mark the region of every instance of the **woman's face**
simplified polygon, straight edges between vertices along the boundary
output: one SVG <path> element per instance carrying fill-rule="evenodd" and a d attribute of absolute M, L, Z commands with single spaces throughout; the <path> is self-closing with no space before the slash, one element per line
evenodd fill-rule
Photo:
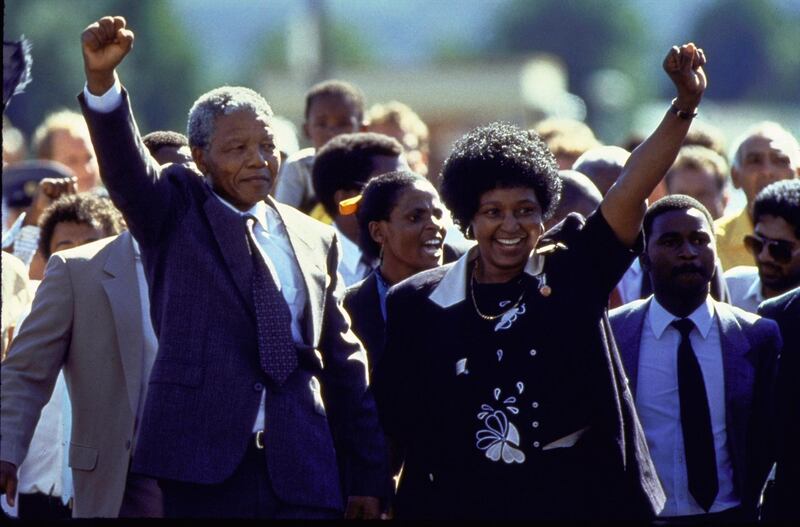
<path fill-rule="evenodd" d="M 441 265 L 442 261 L 445 230 L 443 219 L 443 208 L 437 192 L 429 182 L 421 181 L 402 191 L 396 205 L 391 212 L 388 221 L 384 220 L 370 223 L 371 234 L 375 240 L 383 245 L 383 264 L 382 269 L 387 278 L 393 281 L 403 279 L 415 273 Z"/>
<path fill-rule="evenodd" d="M 479 278 L 487 282 L 504 282 L 512 279 L 522 271 L 543 230 L 541 207 L 533 189 L 524 187 L 494 189 L 486 192 L 480 197 L 478 210 L 473 218 L 471 225 L 480 251 L 480 261 Z"/>

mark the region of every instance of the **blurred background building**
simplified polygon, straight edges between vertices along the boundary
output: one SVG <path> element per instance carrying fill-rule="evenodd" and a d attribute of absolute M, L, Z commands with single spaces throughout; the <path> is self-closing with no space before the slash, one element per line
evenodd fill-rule
<path fill-rule="evenodd" d="M 322 78 L 341 78 L 358 84 L 372 103 L 398 100 L 411 106 L 430 127 L 431 174 L 436 174 L 453 141 L 472 126 L 499 119 L 530 127 L 546 117 L 568 117 L 587 122 L 603 143 L 624 145 L 630 137 L 647 133 L 660 121 L 673 90 L 660 65 L 668 46 L 694 40 L 708 55 L 710 83 L 699 119 L 720 129 L 728 146 L 743 129 L 757 120 L 773 119 L 800 135 L 800 0 L 225 0 L 5 0 L 4 39 L 14 39 L 23 33 L 33 42 L 33 84 L 8 107 L 8 117 L 27 139 L 46 114 L 60 107 L 76 108 L 75 96 L 84 84 L 78 35 L 87 24 L 105 14 L 123 14 L 136 33 L 135 51 L 122 67 L 123 82 L 130 87 L 142 133 L 158 129 L 184 130 L 187 110 L 198 94 L 222 84 L 243 84 L 262 92 L 278 114 L 300 127 L 303 120 L 304 91 Z"/>

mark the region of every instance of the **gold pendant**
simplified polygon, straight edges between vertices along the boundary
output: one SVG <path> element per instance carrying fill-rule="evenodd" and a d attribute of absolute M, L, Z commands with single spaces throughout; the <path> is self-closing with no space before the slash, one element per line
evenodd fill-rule
<path fill-rule="evenodd" d="M 540 294 L 544 297 L 548 297 L 551 295 L 552 291 L 551 287 L 547 285 L 543 285 L 543 286 L 539 288 L 539 290 Z"/>

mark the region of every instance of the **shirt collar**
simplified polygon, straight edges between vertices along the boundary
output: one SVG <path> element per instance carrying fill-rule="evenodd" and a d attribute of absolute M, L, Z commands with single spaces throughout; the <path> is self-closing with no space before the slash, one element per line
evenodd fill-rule
<path fill-rule="evenodd" d="M 131 235 L 130 237 L 132 248 L 134 253 L 134 257 L 138 259 L 139 258 L 141 257 L 141 253 L 139 245 L 135 238 Z"/>
<path fill-rule="evenodd" d="M 668 326 L 675 320 L 681 319 L 668 311 L 653 296 L 648 311 L 648 320 L 656 339 L 660 339 Z M 705 340 L 710 330 L 713 320 L 715 311 L 713 302 L 708 295 L 705 301 L 686 318 L 690 319 Z"/>
<path fill-rule="evenodd" d="M 765 300 L 762 293 L 762 285 L 760 279 L 760 275 L 756 272 L 753 280 L 745 295 L 745 299 L 752 298 L 759 304 Z"/>
<path fill-rule="evenodd" d="M 249 215 L 254 217 L 259 224 L 265 231 L 269 232 L 267 219 L 267 215 L 273 210 L 263 201 L 259 201 L 247 211 L 242 211 L 233 206 L 233 205 L 223 198 L 212 189 L 211 191 L 216 198 L 224 205 L 241 216 L 244 217 Z"/>
<path fill-rule="evenodd" d="M 341 256 L 343 265 L 352 273 L 356 272 L 362 259 L 362 253 L 358 245 L 351 241 L 338 227 L 335 222 L 332 225 L 335 230 L 342 247 Z"/>
<path fill-rule="evenodd" d="M 429 299 L 443 308 L 448 308 L 466 299 L 467 272 L 469 263 L 479 257 L 479 247 L 475 245 L 462 255 L 457 261 L 445 274 L 442 279 L 429 295 Z M 544 266 L 544 256 L 533 251 L 524 268 L 524 272 L 529 275 L 534 276 L 541 274 Z"/>
<path fill-rule="evenodd" d="M 643 271 L 639 258 L 635 258 L 632 263 L 629 269 L 630 273 L 635 277 L 641 275 Z"/>

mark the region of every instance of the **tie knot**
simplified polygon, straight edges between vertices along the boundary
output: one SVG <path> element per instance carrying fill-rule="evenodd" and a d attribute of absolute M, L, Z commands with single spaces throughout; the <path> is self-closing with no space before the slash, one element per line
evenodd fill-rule
<path fill-rule="evenodd" d="M 695 326 L 692 320 L 686 318 L 682 319 L 676 319 L 670 324 L 677 329 L 681 334 L 682 338 L 687 338 L 692 330 Z"/>

